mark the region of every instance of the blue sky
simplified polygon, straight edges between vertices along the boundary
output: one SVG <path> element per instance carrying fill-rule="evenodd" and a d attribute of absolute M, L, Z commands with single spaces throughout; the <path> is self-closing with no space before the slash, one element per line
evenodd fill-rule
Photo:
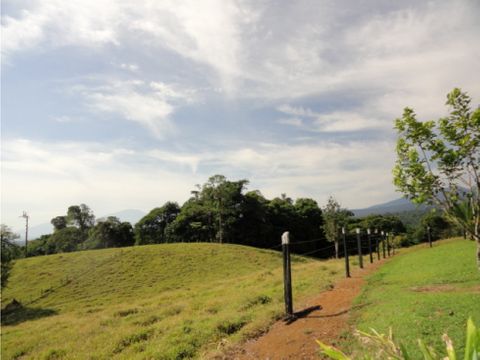
<path fill-rule="evenodd" d="M 445 115 L 445 95 L 455 86 L 467 91 L 478 105 L 480 94 L 480 47 L 480 3 L 474 0 L 454 1 L 214 1 L 120 1 L 2 0 L 1 34 L 2 195 L 2 222 L 16 229 L 22 225 L 21 212 L 27 210 L 34 226 L 66 212 L 68 205 L 86 203 L 99 215 L 130 208 L 147 211 L 169 200 L 184 202 L 195 185 L 220 172 L 231 179 L 248 178 L 252 189 L 258 189 L 269 198 L 285 193 L 292 197 L 314 197 L 322 207 L 332 194 L 346 207 L 358 208 L 397 198 L 391 179 L 395 141 L 393 121 L 406 105 L 414 108 L 422 120 Z"/>

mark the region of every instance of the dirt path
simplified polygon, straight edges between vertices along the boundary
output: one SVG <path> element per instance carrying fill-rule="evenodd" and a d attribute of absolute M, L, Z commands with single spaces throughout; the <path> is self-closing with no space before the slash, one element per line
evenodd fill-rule
<path fill-rule="evenodd" d="M 300 304 L 300 308 L 295 309 L 299 317 L 293 322 L 280 321 L 274 324 L 269 332 L 257 339 L 249 341 L 235 354 L 228 357 L 229 359 L 244 360 L 251 360 L 318 359 L 318 346 L 314 340 L 319 339 L 328 344 L 335 344 L 343 332 L 349 329 L 347 322 L 353 301 L 360 292 L 365 282 L 365 276 L 375 271 L 385 260 L 366 265 L 364 270 L 358 269 L 354 270 L 351 278 L 340 280 L 333 289 L 322 293 L 306 302 Z"/>

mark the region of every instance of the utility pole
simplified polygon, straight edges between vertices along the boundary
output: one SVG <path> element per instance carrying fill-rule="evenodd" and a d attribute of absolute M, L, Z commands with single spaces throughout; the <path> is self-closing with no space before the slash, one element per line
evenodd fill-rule
<path fill-rule="evenodd" d="M 19 217 L 21 217 L 25 218 L 26 222 L 25 231 L 25 258 L 27 257 L 28 251 L 27 253 L 28 237 L 28 230 L 29 216 L 26 211 L 23 211 L 23 214 Z"/>

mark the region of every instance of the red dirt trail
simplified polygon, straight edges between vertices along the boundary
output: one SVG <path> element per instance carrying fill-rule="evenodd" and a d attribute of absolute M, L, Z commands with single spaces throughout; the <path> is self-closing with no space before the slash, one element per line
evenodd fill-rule
<path fill-rule="evenodd" d="M 319 346 L 314 340 L 318 339 L 328 344 L 334 344 L 339 340 L 341 333 L 349 329 L 348 320 L 353 301 L 360 292 L 365 282 L 365 276 L 375 271 L 386 260 L 381 260 L 370 264 L 366 264 L 365 269 L 353 269 L 351 278 L 345 278 L 336 283 L 332 290 L 328 290 L 301 304 L 301 308 L 296 308 L 295 312 L 305 313 L 290 324 L 284 321 L 279 321 L 274 324 L 267 333 L 256 339 L 248 341 L 238 350 L 233 354 L 229 354 L 224 358 L 239 360 L 279 360 L 296 359 L 300 360 L 319 359 Z"/>

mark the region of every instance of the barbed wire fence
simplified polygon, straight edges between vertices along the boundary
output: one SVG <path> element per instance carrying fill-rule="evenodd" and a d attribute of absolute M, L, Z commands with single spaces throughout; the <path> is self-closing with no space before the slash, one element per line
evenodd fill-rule
<path fill-rule="evenodd" d="M 358 256 L 358 267 L 364 269 L 364 256 L 372 264 L 376 261 L 381 261 L 383 252 L 383 260 L 395 254 L 395 244 L 393 241 L 393 234 L 388 232 L 367 229 L 367 231 L 363 231 L 357 227 L 354 232 L 342 228 L 342 235 L 337 244 L 333 243 L 304 253 L 293 251 L 296 256 L 335 257 L 345 259 L 345 277 L 351 277 L 350 266 L 350 256 Z M 292 279 L 291 274 L 291 254 L 295 247 L 304 244 L 324 243 L 325 239 L 314 239 L 302 241 L 290 241 L 290 234 L 287 230 L 282 235 L 280 244 L 271 247 L 268 249 L 278 249 L 281 247 L 283 255 L 284 293 L 286 320 L 289 321 L 295 318 L 293 310 Z"/>

